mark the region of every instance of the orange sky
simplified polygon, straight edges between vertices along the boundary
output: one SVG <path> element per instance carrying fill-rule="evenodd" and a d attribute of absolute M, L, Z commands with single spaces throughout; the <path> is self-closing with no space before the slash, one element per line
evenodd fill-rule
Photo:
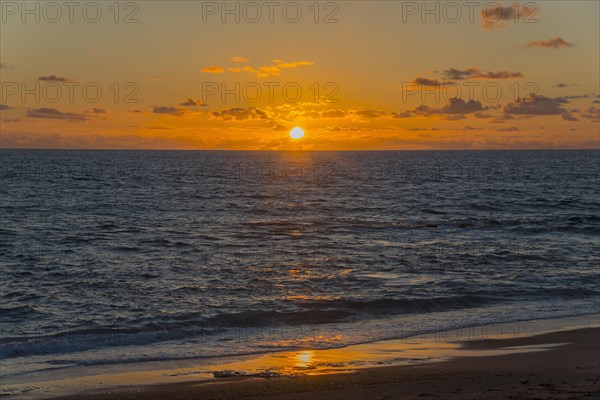
<path fill-rule="evenodd" d="M 30 5 L 29 12 L 18 2 L 2 3 L 0 145 L 5 148 L 198 149 L 499 149 L 522 148 L 600 148 L 599 3 L 594 1 L 542 1 L 516 7 L 503 2 L 502 8 L 482 8 L 490 2 L 472 3 L 472 11 L 459 2 L 389 2 L 385 1 L 319 2 L 277 2 L 271 11 L 259 2 L 250 5 L 232 2 L 122 2 L 117 10 L 102 2 L 72 10 Z M 294 142 L 288 134 L 295 125 L 303 128 L 306 136 Z"/>

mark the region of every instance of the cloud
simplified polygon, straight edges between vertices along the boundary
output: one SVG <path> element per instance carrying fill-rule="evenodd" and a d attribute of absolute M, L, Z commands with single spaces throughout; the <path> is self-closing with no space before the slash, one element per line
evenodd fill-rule
<path fill-rule="evenodd" d="M 531 94 L 522 99 L 520 99 L 515 103 L 511 103 L 505 106 L 504 111 L 507 114 L 530 115 L 558 115 L 566 113 L 568 112 L 562 105 L 568 101 L 564 97 L 553 98 L 549 98 L 541 95 Z"/>
<path fill-rule="evenodd" d="M 496 131 L 501 132 L 516 132 L 520 130 L 518 127 L 514 127 L 514 126 L 512 127 L 500 128 L 496 129 Z"/>
<path fill-rule="evenodd" d="M 600 108 L 595 106 L 593 106 L 586 110 L 586 113 L 581 115 L 582 118 L 587 119 L 593 122 L 600 122 Z"/>
<path fill-rule="evenodd" d="M 250 60 L 244 57 L 239 56 L 235 56 L 230 59 L 231 62 L 242 63 L 250 62 Z"/>
<path fill-rule="evenodd" d="M 286 126 L 281 124 L 275 124 L 277 125 L 273 126 L 272 130 L 277 131 L 287 131 L 290 129 Z"/>
<path fill-rule="evenodd" d="M 400 113 L 392 112 L 391 114 L 393 118 L 399 118 L 397 119 L 404 118 L 410 118 L 414 116 L 414 114 L 410 111 L 406 111 Z"/>
<path fill-rule="evenodd" d="M 515 119 L 512 115 L 506 114 L 500 114 L 502 115 L 497 115 L 492 118 L 489 123 L 493 124 L 497 124 L 506 123 L 506 121 Z"/>
<path fill-rule="evenodd" d="M 40 81 L 51 82 L 75 82 L 72 79 L 55 75 L 51 75 L 47 76 L 42 76 L 38 77 L 39 82 Z"/>
<path fill-rule="evenodd" d="M 253 120 L 265 120 L 269 119 L 266 112 L 262 110 L 255 108 L 229 108 L 231 109 L 226 109 L 219 112 L 212 112 L 211 115 L 216 119 L 220 119 L 224 121 L 229 121 L 236 120 L 234 121 Z"/>
<path fill-rule="evenodd" d="M 223 67 L 217 66 L 212 66 L 201 69 L 203 70 L 201 71 L 205 73 L 217 74 L 225 72 L 225 70 Z"/>
<path fill-rule="evenodd" d="M 546 40 L 542 40 L 532 41 L 526 44 L 527 47 L 538 48 L 552 48 L 557 49 L 555 48 L 572 47 L 576 45 L 571 43 L 570 43 L 559 37 L 555 37 L 557 38 L 553 38 Z"/>
<path fill-rule="evenodd" d="M 361 119 L 371 119 L 380 118 L 386 116 L 386 112 L 379 110 L 372 110 L 369 109 L 365 110 L 351 110 L 350 113 L 351 114 L 360 118 Z"/>
<path fill-rule="evenodd" d="M 62 112 L 54 108 L 40 108 L 36 109 L 31 109 L 26 112 L 26 117 L 30 118 L 43 119 L 53 119 L 66 120 L 70 122 L 79 122 L 88 120 L 87 116 L 81 114 L 73 113 Z"/>
<path fill-rule="evenodd" d="M 331 126 L 333 127 L 327 127 L 322 129 L 325 130 L 333 132 L 356 132 L 367 131 L 371 131 L 371 129 L 363 127 L 349 127 Z"/>
<path fill-rule="evenodd" d="M 218 66 L 209 67 L 202 70 L 203 72 L 212 73 L 222 73 L 226 71 L 234 73 L 250 73 L 255 75 L 256 77 L 261 78 L 272 76 L 280 76 L 283 69 L 288 69 L 314 65 L 314 63 L 310 61 L 300 61 L 288 62 L 281 60 L 273 60 L 271 65 L 261 66 L 257 68 L 248 65 L 243 67 L 233 67 L 225 68 Z M 232 57 L 231 61 L 233 61 Z M 247 59 L 243 59 L 248 61 Z"/>
<path fill-rule="evenodd" d="M 107 113 L 106 110 L 99 108 L 92 108 L 92 113 L 97 114 L 103 114 Z"/>
<path fill-rule="evenodd" d="M 285 62 L 280 60 L 275 60 L 280 62 L 276 63 L 277 67 L 282 69 L 287 68 L 295 68 L 303 66 L 309 66 L 314 65 L 314 63 L 309 61 L 307 61 Z"/>
<path fill-rule="evenodd" d="M 576 84 L 569 84 L 561 82 L 556 85 L 555 86 L 555 87 L 562 88 L 563 88 L 571 86 L 579 86 Z"/>
<path fill-rule="evenodd" d="M 520 72 L 498 71 L 497 72 L 480 70 L 478 67 L 473 67 L 464 70 L 460 70 L 455 68 L 451 68 L 443 71 L 442 74 L 446 79 L 460 80 L 471 79 L 494 79 L 498 80 L 509 79 L 522 78 L 525 76 Z"/>
<path fill-rule="evenodd" d="M 257 77 L 279 76 L 280 76 L 281 70 L 278 66 L 273 65 L 271 66 L 264 66 L 260 67 L 258 71 L 252 71 L 250 72 L 256 73 Z"/>
<path fill-rule="evenodd" d="M 199 106 L 203 107 L 207 106 L 207 103 L 203 102 L 200 100 L 190 98 L 186 98 L 182 103 L 180 103 L 181 106 L 190 107 Z"/>
<path fill-rule="evenodd" d="M 571 95 L 563 96 L 556 99 L 564 99 L 565 101 L 569 99 L 585 99 L 590 97 L 589 95 L 586 94 L 582 95 Z"/>
<path fill-rule="evenodd" d="M 346 112 L 342 110 L 328 110 L 320 113 L 319 116 L 323 118 L 343 118 L 346 116 Z"/>
<path fill-rule="evenodd" d="M 440 82 L 439 80 L 420 77 L 417 77 L 411 82 L 418 85 L 433 87 L 438 87 L 448 82 Z"/>
<path fill-rule="evenodd" d="M 459 98 L 450 99 L 448 104 L 440 109 L 436 111 L 436 113 L 447 114 L 467 114 L 485 110 L 488 108 L 483 106 L 482 107 L 482 103 L 476 100 L 470 100 L 467 102 Z"/>
<path fill-rule="evenodd" d="M 451 114 L 453 115 L 448 115 L 443 117 L 443 120 L 450 121 L 457 121 L 466 119 L 466 116 L 463 114 Z"/>
<path fill-rule="evenodd" d="M 346 118 L 356 120 L 373 119 L 386 117 L 388 113 L 381 110 L 366 109 L 360 110 L 352 110 L 331 109 L 319 112 L 311 110 L 287 114 L 288 116 L 295 117 L 300 116 L 310 118 L 341 119 Z"/>
<path fill-rule="evenodd" d="M 482 27 L 485 29 L 502 29 L 508 27 L 507 21 L 518 21 L 529 20 L 529 22 L 534 22 L 533 16 L 537 13 L 537 8 L 535 7 L 525 5 L 521 7 L 518 3 L 510 6 L 501 6 L 497 3 L 490 3 L 494 7 L 488 6 L 482 9 L 481 15 Z"/>
<path fill-rule="evenodd" d="M 422 116 L 443 115 L 445 120 L 452 121 L 461 120 L 467 117 L 463 114 L 477 113 L 481 115 L 478 111 L 483 111 L 488 109 L 488 107 L 483 106 L 481 102 L 477 100 L 470 100 L 466 102 L 459 98 L 454 98 L 449 100 L 445 106 L 437 109 L 424 105 L 420 105 L 414 109 L 399 113 L 392 112 L 391 114 L 392 118 L 408 118 L 418 116 Z"/>
<path fill-rule="evenodd" d="M 181 116 L 184 114 L 184 110 L 180 109 L 176 107 L 164 106 L 157 106 L 153 108 L 152 112 L 156 114 L 166 114 L 176 116 Z"/>
<path fill-rule="evenodd" d="M 7 64 L 5 63 L 0 63 L 0 69 L 7 68 Z"/>
<path fill-rule="evenodd" d="M 13 108 L 5 104 L 0 104 L 0 111 L 4 111 L 12 109 Z"/>
<path fill-rule="evenodd" d="M 573 121 L 571 122 L 579 121 L 577 118 L 570 113 L 568 112 L 564 112 L 566 113 L 561 114 L 562 119 L 568 121 Z"/>

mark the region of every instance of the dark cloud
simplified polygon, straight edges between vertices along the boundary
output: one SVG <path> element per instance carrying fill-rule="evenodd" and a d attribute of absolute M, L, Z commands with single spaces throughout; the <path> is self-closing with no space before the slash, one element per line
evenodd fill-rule
<path fill-rule="evenodd" d="M 455 68 L 451 68 L 443 71 L 442 74 L 446 79 L 460 80 L 471 79 L 494 79 L 498 80 L 509 79 L 522 78 L 525 76 L 520 72 L 498 71 L 483 71 L 476 67 L 472 67 L 464 70 L 460 70 Z"/>
<path fill-rule="evenodd" d="M 393 118 L 399 118 L 397 119 L 404 118 L 409 118 L 414 116 L 410 111 L 406 111 L 404 112 L 399 113 L 393 112 L 391 113 Z"/>
<path fill-rule="evenodd" d="M 186 98 L 182 103 L 180 103 L 181 106 L 188 107 L 200 106 L 204 107 L 208 105 L 207 104 L 199 100 L 190 98 Z"/>
<path fill-rule="evenodd" d="M 453 99 L 450 99 L 446 105 L 437 109 L 425 105 L 421 105 L 412 110 L 408 110 L 401 113 L 392 112 L 391 114 L 393 118 L 408 118 L 418 116 L 445 115 L 444 119 L 450 121 L 462 120 L 466 118 L 465 114 L 475 113 L 489 109 L 487 107 L 483 106 L 481 102 L 476 100 L 470 100 L 466 102 L 458 97 Z"/>
<path fill-rule="evenodd" d="M 183 115 L 183 110 L 180 109 L 176 107 L 164 106 L 158 106 L 153 108 L 152 112 L 158 114 L 164 114 L 176 116 L 180 116 Z"/>
<path fill-rule="evenodd" d="M 326 130 L 334 132 L 356 132 L 367 131 L 371 131 L 371 129 L 370 128 L 358 127 L 348 127 L 332 126 L 334 127 L 328 127 L 323 129 Z"/>
<path fill-rule="evenodd" d="M 470 100 L 467 102 L 459 98 L 450 99 L 448 104 L 437 111 L 436 113 L 447 114 L 467 114 L 485 110 L 488 108 L 483 106 L 482 107 L 482 103 L 476 100 Z"/>
<path fill-rule="evenodd" d="M 415 78 L 412 83 L 419 85 L 426 86 L 432 86 L 436 87 L 440 86 L 446 82 L 440 82 L 439 80 L 426 78 L 420 77 Z M 451 83 L 453 82 L 448 82 Z"/>
<path fill-rule="evenodd" d="M 449 115 L 446 115 L 443 119 L 447 121 L 457 121 L 466 119 L 466 116 L 463 114 L 453 114 Z"/>
<path fill-rule="evenodd" d="M 211 115 L 215 118 L 225 121 L 238 120 L 238 121 L 247 120 L 265 120 L 269 119 L 265 111 L 255 108 L 232 108 L 217 112 L 212 112 Z"/>
<path fill-rule="evenodd" d="M 482 27 L 485 29 L 490 29 L 505 28 L 509 25 L 505 22 L 510 21 L 522 21 L 527 18 L 533 18 L 537 9 L 530 6 L 519 6 L 518 2 L 515 5 L 501 6 L 497 3 L 492 3 L 491 6 L 487 6 L 483 8 L 481 13 Z"/>
<path fill-rule="evenodd" d="M 571 99 L 585 99 L 591 97 L 588 95 L 566 95 L 568 96 L 563 96 L 556 98 L 558 99 L 562 99 L 566 102 Z"/>
<path fill-rule="evenodd" d="M 568 121 L 573 121 L 571 122 L 579 121 L 577 118 L 570 113 L 568 112 L 564 112 L 566 113 L 561 114 L 562 119 Z"/>
<path fill-rule="evenodd" d="M 506 114 L 503 114 L 494 116 L 493 117 L 490 121 L 490 123 L 496 124 L 505 123 L 506 121 L 515 119 L 512 115 Z"/>
<path fill-rule="evenodd" d="M 12 109 L 13 108 L 9 106 L 4 104 L 0 104 L 0 111 L 3 111 Z"/>
<path fill-rule="evenodd" d="M 45 119 L 53 119 L 66 120 L 70 122 L 79 122 L 88 120 L 87 116 L 81 114 L 73 113 L 62 112 L 54 108 L 39 108 L 37 109 L 31 109 L 26 112 L 26 116 L 30 118 Z"/>
<path fill-rule="evenodd" d="M 40 81 L 51 82 L 73 82 L 73 80 L 69 78 L 59 76 L 55 75 L 51 75 L 47 76 L 42 76 L 38 77 L 39 82 Z"/>
<path fill-rule="evenodd" d="M 572 87 L 576 87 L 580 85 L 576 84 L 570 84 L 562 82 L 561 82 L 554 86 L 559 88 Z"/>
<path fill-rule="evenodd" d="M 527 47 L 540 48 L 553 48 L 572 47 L 576 45 L 571 43 L 570 43 L 559 37 L 546 40 L 542 40 L 532 41 L 526 44 Z"/>
<path fill-rule="evenodd" d="M 512 127 L 500 128 L 496 129 L 496 131 L 503 132 L 516 132 L 520 130 L 518 127 L 514 127 L 514 126 Z"/>
<path fill-rule="evenodd" d="M 585 114 L 581 114 L 581 118 L 587 119 L 594 122 L 600 122 L 600 108 L 595 106 L 593 106 L 586 110 Z"/>
<path fill-rule="evenodd" d="M 92 113 L 97 114 L 103 114 L 107 113 L 106 110 L 99 108 L 92 108 Z"/>
<path fill-rule="evenodd" d="M 368 109 L 370 110 L 355 110 L 351 111 L 351 114 L 365 119 L 371 119 L 384 117 L 386 114 L 386 112 L 379 110 L 372 110 Z"/>
<path fill-rule="evenodd" d="M 507 114 L 530 115 L 560 115 L 568 112 L 562 105 L 568 101 L 564 97 L 550 98 L 541 95 L 531 94 L 523 99 L 519 99 L 516 103 L 511 103 L 504 107 L 504 112 Z"/>

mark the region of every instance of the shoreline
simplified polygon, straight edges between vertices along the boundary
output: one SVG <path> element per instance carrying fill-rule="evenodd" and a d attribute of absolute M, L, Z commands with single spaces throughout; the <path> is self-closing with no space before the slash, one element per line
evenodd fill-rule
<path fill-rule="evenodd" d="M 359 369 L 349 374 L 315 375 L 269 379 L 245 378 L 231 378 L 208 382 L 190 382 L 121 389 L 99 393 L 89 393 L 56 398 L 61 400 L 100 399 L 132 400 L 157 398 L 174 400 L 193 399 L 234 399 L 239 398 L 288 400 L 297 399 L 387 399 L 438 398 L 451 400 L 468 398 L 479 399 L 590 398 L 594 398 L 600 388 L 600 328 L 594 327 L 548 333 L 524 338 L 508 338 L 467 342 L 460 347 L 465 350 L 484 351 L 524 347 L 527 351 L 478 356 L 473 354 L 456 357 L 446 361 L 413 365 L 389 366 Z"/>
<path fill-rule="evenodd" d="M 492 366 L 503 357 L 529 357 L 546 359 L 549 353 L 562 352 L 573 343 L 585 342 L 589 348 L 590 328 L 596 341 L 600 341 L 600 314 L 585 316 L 526 321 L 491 325 L 419 335 L 408 338 L 373 342 L 332 349 L 287 351 L 235 357 L 126 365 L 115 365 L 107 368 L 72 368 L 71 373 L 49 371 L 47 375 L 38 376 L 33 382 L 22 382 L 3 386 L 4 393 L 12 388 L 17 389 L 10 399 L 31 398 L 53 398 L 76 399 L 91 396 L 96 399 L 160 390 L 160 398 L 169 395 L 170 391 L 190 390 L 204 392 L 218 386 L 222 392 L 233 390 L 230 384 L 240 385 L 243 381 L 252 387 L 254 381 L 261 385 L 290 386 L 288 390 L 299 391 L 292 388 L 308 379 L 342 382 L 373 374 L 377 375 L 385 370 L 399 368 L 405 372 L 393 372 L 397 374 L 431 368 L 441 368 L 445 371 L 453 365 L 462 365 L 469 360 L 484 360 Z M 476 332 L 486 332 L 484 337 L 471 335 Z M 588 332 L 582 337 L 582 332 Z"/>

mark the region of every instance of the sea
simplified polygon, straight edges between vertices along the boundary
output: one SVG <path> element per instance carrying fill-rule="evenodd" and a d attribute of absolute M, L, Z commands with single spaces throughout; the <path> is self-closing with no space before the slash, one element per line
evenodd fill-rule
<path fill-rule="evenodd" d="M 600 151 L 583 151 L 146 151 L 10 150 L 0 150 L 1 182 L 0 223 L 0 380 L 66 368 L 196 359 L 258 354 L 294 349 L 331 348 L 484 325 L 597 314 L 600 310 Z"/>

